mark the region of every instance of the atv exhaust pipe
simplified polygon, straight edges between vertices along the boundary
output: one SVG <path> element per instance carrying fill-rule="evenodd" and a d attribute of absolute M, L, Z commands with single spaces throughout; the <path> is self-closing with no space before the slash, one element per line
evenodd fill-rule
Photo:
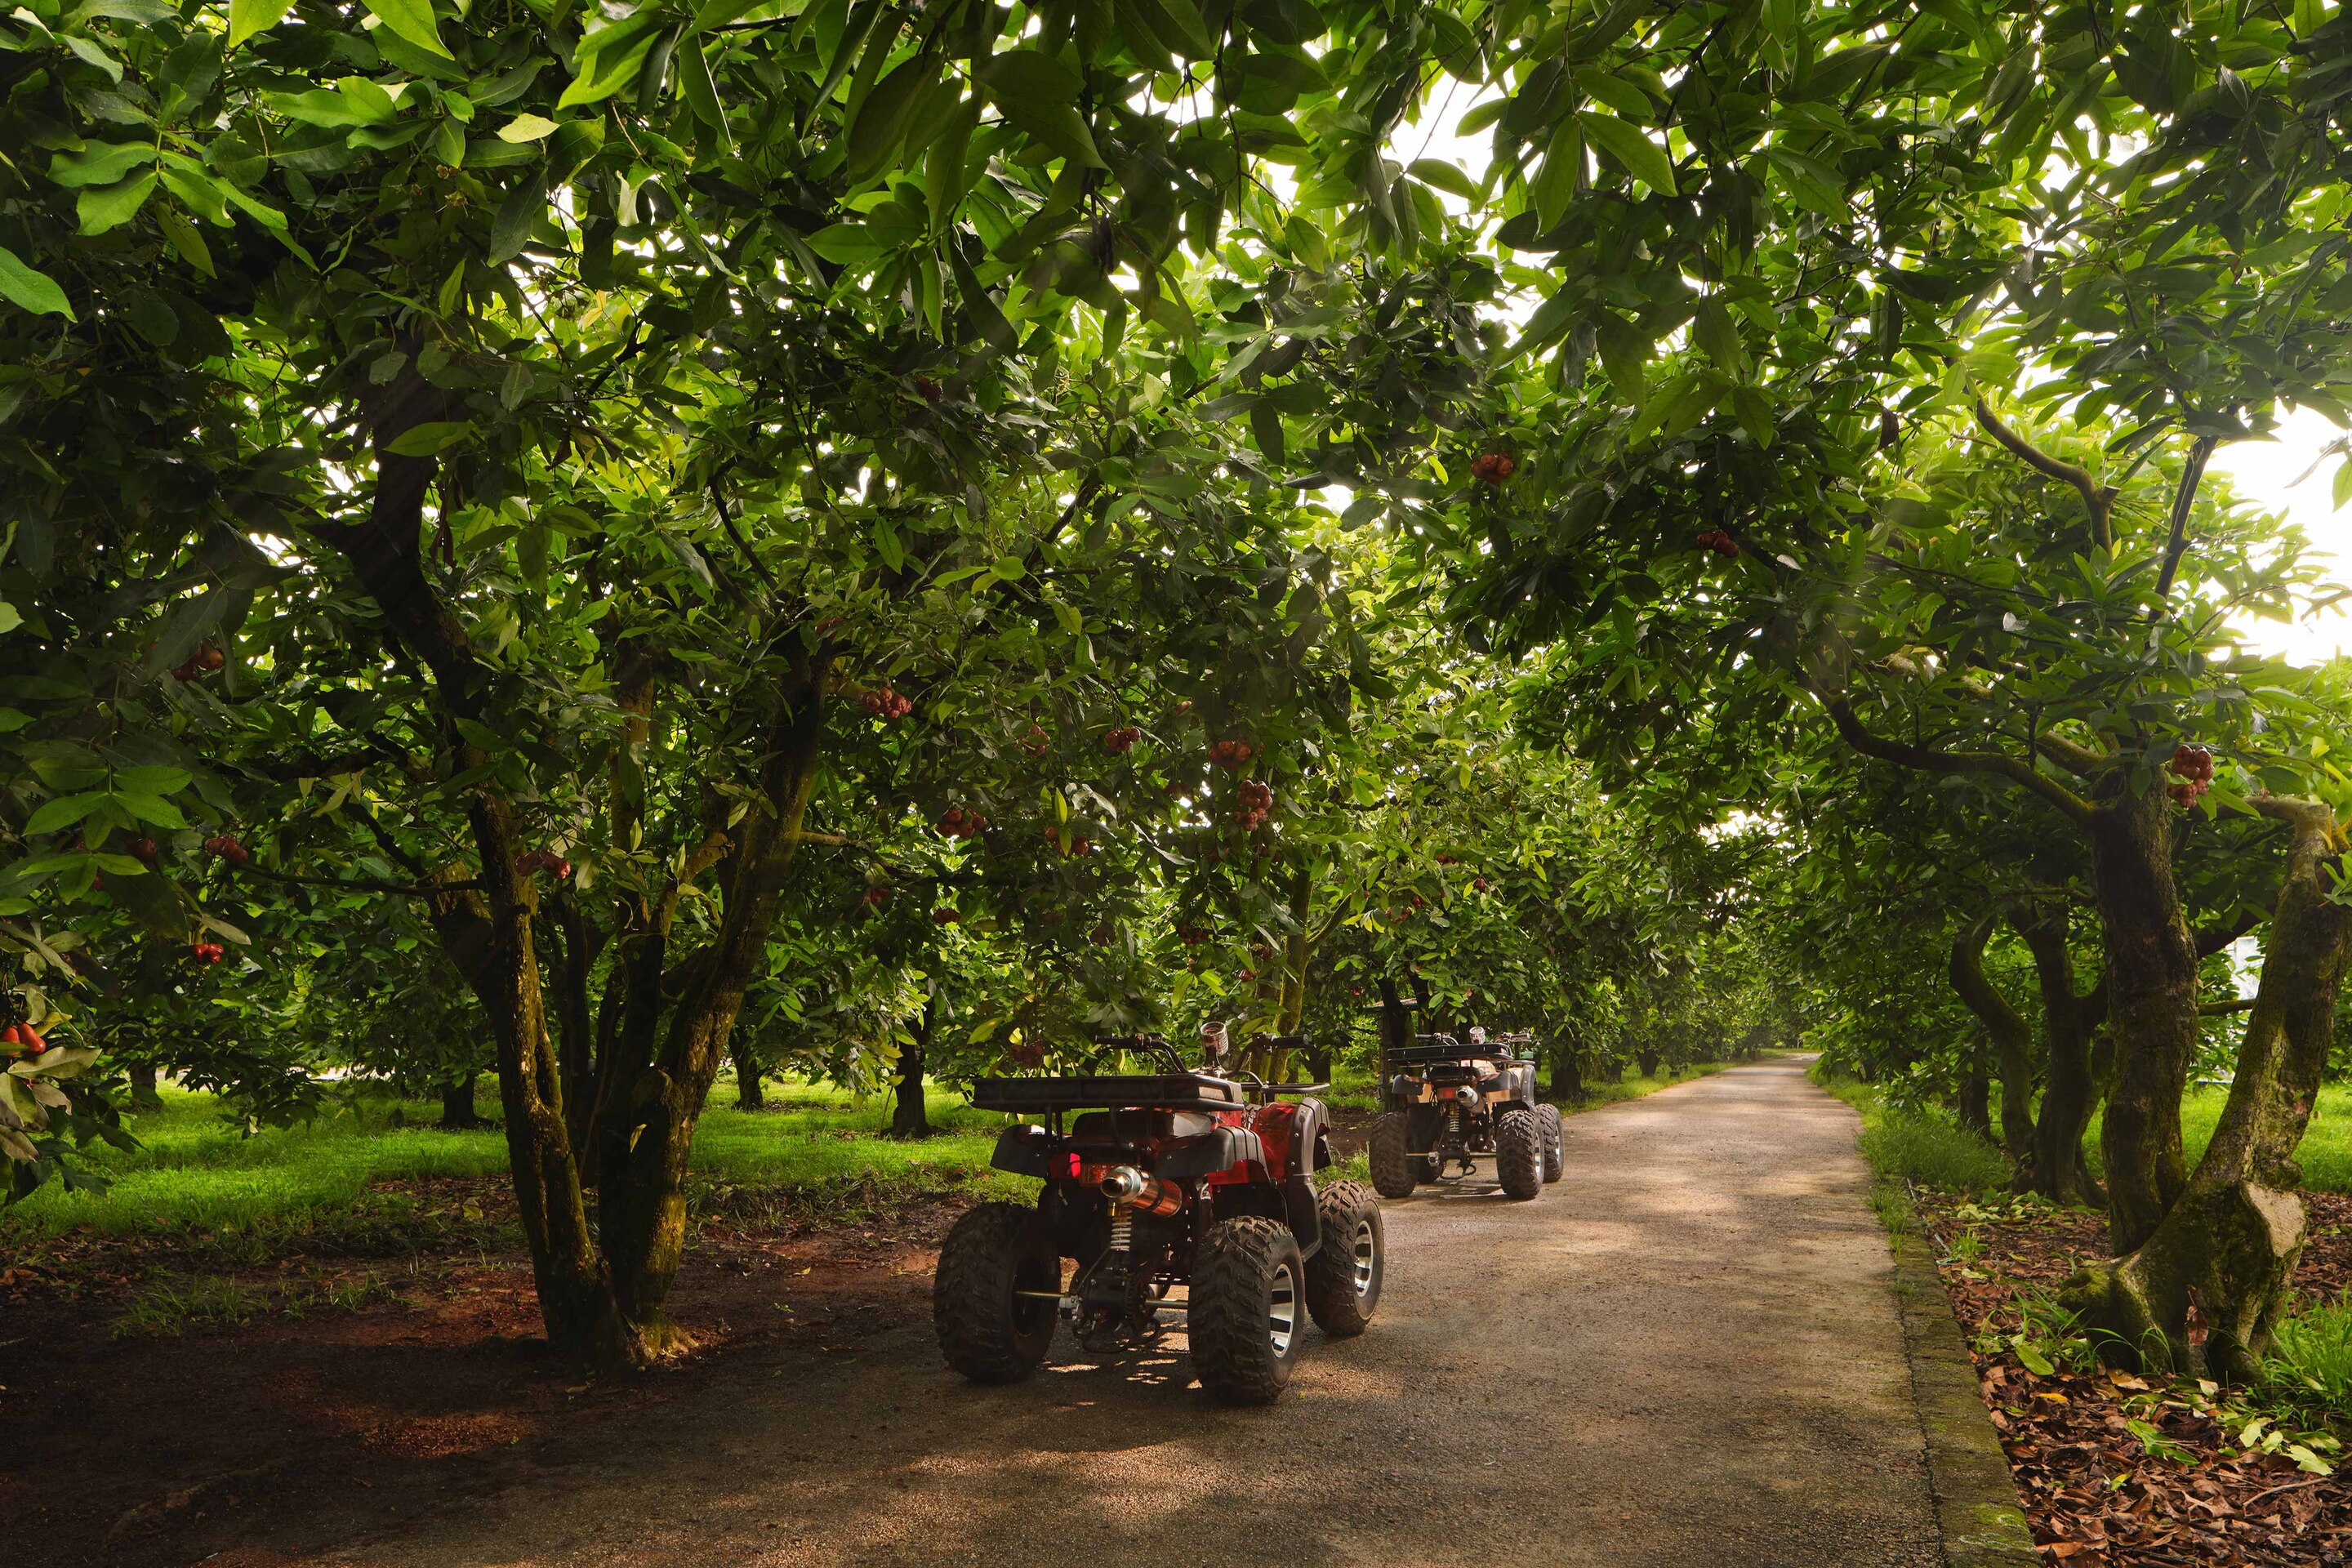
<path fill-rule="evenodd" d="M 1099 1180 L 1099 1189 L 1116 1209 L 1125 1208 L 1144 1214 L 1166 1216 L 1177 1215 L 1186 1206 L 1187 1195 L 1182 1186 L 1150 1175 L 1133 1166 L 1116 1166 L 1109 1169 Z"/>

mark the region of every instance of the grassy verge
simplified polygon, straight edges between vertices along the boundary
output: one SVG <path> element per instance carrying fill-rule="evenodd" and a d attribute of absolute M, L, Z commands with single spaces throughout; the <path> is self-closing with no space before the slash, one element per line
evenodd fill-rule
<path fill-rule="evenodd" d="M 508 1164 L 503 1135 L 495 1130 L 446 1132 L 432 1125 L 438 1109 L 421 1102 L 372 1098 L 309 1125 L 246 1135 L 222 1120 L 212 1097 L 166 1089 L 162 1107 L 126 1119 L 142 1147 L 130 1152 L 93 1146 L 86 1162 L 114 1184 L 104 1193 L 68 1193 L 52 1184 L 0 1214 L 0 1235 L 51 1235 L 80 1227 L 112 1235 L 299 1231 L 350 1221 L 394 1226 L 417 1208 L 415 1201 L 380 1185 L 427 1178 L 502 1178 Z M 939 1136 L 906 1143 L 886 1138 L 888 1107 L 822 1086 L 789 1084 L 771 1095 L 771 1109 L 756 1113 L 713 1106 L 698 1123 L 694 1153 L 697 1181 L 709 1194 L 747 1189 L 959 1185 L 984 1171 L 1001 1118 L 974 1112 L 953 1092 L 935 1089 L 928 1106 Z"/>
<path fill-rule="evenodd" d="M 2342 1084 L 2323 1084 L 2296 1157 L 2304 1170 L 2304 1185 L 2314 1190 L 2352 1194 L 2352 1088 Z M 2210 1086 L 2192 1089 L 2182 1101 L 2183 1145 L 2192 1168 L 2208 1146 L 2228 1096 L 2227 1088 Z M 2095 1173 L 2104 1177 L 2099 1142 L 2100 1124 L 2095 1118 L 2085 1140 L 2087 1158 Z"/>
<path fill-rule="evenodd" d="M 2006 1163 L 1998 1151 L 1938 1112 L 1887 1106 L 1874 1088 L 1815 1068 L 1812 1080 L 1855 1108 L 1864 1120 L 1860 1148 L 1874 1176 L 1873 1202 L 1888 1224 L 1904 1185 L 1983 1196 L 1987 1219 L 2031 1223 L 2036 1215 L 2056 1216 L 2042 1199 L 2008 1194 Z M 2279 1323 L 2261 1385 L 2231 1394 L 2228 1409 L 2241 1425 L 2257 1414 L 2277 1423 L 2273 1448 L 2290 1436 L 2292 1422 L 2340 1430 L 2352 1426 L 2352 1297 L 2293 1310 Z M 1979 1351 L 2014 1348 L 2026 1365 L 2045 1375 L 2054 1364 L 2087 1373 L 2096 1363 L 2093 1345 L 2075 1319 L 2046 1287 L 2027 1286 L 2018 1289 L 2016 1332 Z M 2333 1085 L 2322 1092 L 2337 1114 L 2323 1130 L 2319 1115 L 2303 1149 L 2306 1170 L 2329 1177 L 2308 1184 L 2341 1190 L 2344 1122 L 2352 1120 L 2352 1098 Z M 2184 1109 L 2184 1135 L 2192 1164 L 2209 1142 L 2226 1091 L 2200 1091 Z M 1968 1268 L 1984 1264 L 1980 1239 L 1973 1226 L 1955 1241 L 1946 1262 Z"/>
<path fill-rule="evenodd" d="M 1878 1178 L 1979 1194 L 2007 1186 L 2008 1172 L 2000 1152 L 1936 1110 L 1908 1110 L 1888 1105 L 1874 1088 L 1815 1066 L 1809 1075 L 1815 1083 L 1854 1108 L 1863 1119 L 1860 1150 Z"/>

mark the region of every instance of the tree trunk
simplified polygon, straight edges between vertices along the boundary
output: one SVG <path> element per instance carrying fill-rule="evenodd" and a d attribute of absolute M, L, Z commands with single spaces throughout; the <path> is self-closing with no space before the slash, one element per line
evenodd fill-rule
<path fill-rule="evenodd" d="M 439 598 L 422 570 L 419 553 L 425 500 L 439 471 L 436 458 L 404 457 L 388 449 L 407 431 L 449 416 L 454 399 L 415 372 L 414 338 L 399 341 L 411 358 L 386 386 L 359 389 L 377 469 L 366 519 L 357 524 L 313 528 L 339 550 L 383 616 L 387 630 L 429 670 L 457 773 L 479 779 L 464 799 L 477 856 L 478 889 L 453 889 L 430 900 L 431 913 L 445 949 L 483 1004 L 497 1046 L 504 1127 L 520 1221 L 531 1257 L 542 1316 L 552 1346 L 614 1367 L 636 1363 L 641 1347 L 624 1319 L 589 1226 L 579 1174 L 563 1120 L 561 1077 L 545 1016 L 533 926 L 535 891 L 515 868 L 521 845 L 513 813 L 484 750 L 467 739 L 457 721 L 482 720 L 489 675 L 470 647 L 463 623 Z"/>
<path fill-rule="evenodd" d="M 659 1349 L 674 1341 L 663 1310 L 682 1255 L 686 1233 L 685 1183 L 695 1126 L 722 1060 L 744 994 L 766 960 L 766 942 L 794 853 L 821 752 L 824 654 L 798 658 L 792 678 L 778 693 L 773 741 L 761 776 L 761 793 L 771 809 L 743 817 L 731 842 L 717 835 L 724 916 L 710 942 L 678 966 L 674 1006 L 656 1062 L 639 1074 L 626 1096 L 628 1132 L 607 1136 L 600 1201 L 604 1241 L 623 1311 L 648 1343 Z M 667 898 L 655 936 L 665 928 L 677 900 Z M 652 986 L 657 1007 L 664 983 Z M 626 1152 L 616 1163 L 615 1142 Z"/>
<path fill-rule="evenodd" d="M 1990 1142 L 1993 1136 L 1990 1102 L 1990 1081 L 1980 1061 L 1972 1062 L 1962 1074 L 1953 1105 L 1956 1121 L 1962 1130 Z"/>
<path fill-rule="evenodd" d="M 1967 1006 L 1985 1026 L 2001 1085 L 2000 1140 L 2020 1191 L 2031 1184 L 2030 1173 L 2033 1152 L 2032 1036 L 2031 1025 L 1983 972 L 1983 952 L 1995 925 L 1995 916 L 1986 915 L 1969 922 L 1955 938 L 1949 956 L 1949 981 Z M 1969 1068 L 1974 1082 L 1964 1090 L 1961 1125 L 1988 1137 L 1991 1133 L 1989 1108 L 1978 1111 L 1987 1095 L 1984 1068 L 1979 1061 Z M 1979 1119 L 1977 1126 L 1969 1126 L 1971 1111 Z"/>
<path fill-rule="evenodd" d="M 2064 1300 L 2117 1337 L 2143 1365 L 2234 1382 L 2255 1379 L 2305 1238 L 2295 1151 L 2305 1133 L 2326 1065 L 2337 998 L 2352 952 L 2352 907 L 2330 900 L 2334 870 L 2347 846 L 2330 808 L 2262 796 L 2256 806 L 2294 825 L 2288 868 L 2271 924 L 2259 990 L 2237 1058 L 2234 1080 L 2210 1143 L 2175 1205 L 2129 1255 L 2080 1274 L 2069 1285 Z"/>
<path fill-rule="evenodd" d="M 1383 1096 L 1387 1091 L 1387 1079 L 1394 1070 L 1391 1066 L 1392 1053 L 1408 1048 L 1412 1043 L 1412 1016 L 1406 1007 L 1397 987 L 1392 981 L 1382 977 L 1377 984 L 1382 1004 L 1380 1017 L 1380 1070 L 1382 1076 L 1380 1090 Z"/>
<path fill-rule="evenodd" d="M 2104 1207 L 2106 1194 L 2088 1173 L 2083 1142 L 2098 1098 L 2092 1059 L 2093 1039 L 2105 1011 L 2105 990 L 2100 985 L 2086 996 L 2076 994 L 2069 944 L 2069 916 L 2063 904 L 2042 909 L 2017 926 L 2035 962 L 2048 1062 L 2040 1112 L 2033 1132 L 2032 1190 L 2056 1203 Z"/>
<path fill-rule="evenodd" d="M 2172 805 L 2161 787 L 2132 794 L 2127 773 L 2118 771 L 2105 781 L 2109 793 L 2094 810 L 2089 826 L 2095 883 L 2102 924 L 2109 1030 L 2116 1048 L 2115 1081 L 2101 1137 L 2108 1193 L 2111 1243 L 2120 1254 L 2136 1250 L 2151 1237 L 2187 1186 L 2179 1109 L 2198 1040 L 2198 950 L 2180 905 L 2172 868 Z"/>
<path fill-rule="evenodd" d="M 126 1068 L 132 1107 L 146 1110 L 160 1108 L 161 1102 L 158 1083 L 158 1072 L 155 1064 L 151 1061 L 132 1063 Z"/>
<path fill-rule="evenodd" d="M 551 929 L 561 936 L 553 970 L 557 981 L 559 1062 L 568 1139 L 575 1151 L 588 1147 L 594 1091 L 594 1024 L 589 998 L 590 973 L 597 953 L 597 939 L 568 887 L 555 893 Z"/>
<path fill-rule="evenodd" d="M 934 1026 L 936 1004 L 935 997 L 927 1000 L 919 1020 L 899 1050 L 890 1136 L 898 1139 L 919 1139 L 929 1136 L 933 1130 L 928 1120 L 924 1090 L 927 1047 Z"/>
<path fill-rule="evenodd" d="M 1662 1058 L 1661 1053 L 1654 1049 L 1642 1049 L 1634 1054 L 1642 1077 L 1654 1078 L 1657 1075 Z"/>
<path fill-rule="evenodd" d="M 753 1050 L 753 1043 L 748 1037 L 735 1036 L 731 1037 L 730 1052 L 736 1077 L 739 1110 L 756 1111 L 765 1109 L 761 1070 Z"/>
<path fill-rule="evenodd" d="M 1553 1047 L 1551 1097 L 1555 1102 L 1566 1104 L 1580 1103 L 1587 1096 L 1588 1091 L 1584 1082 L 1581 1049 L 1573 1044 L 1563 1042 Z"/>
<path fill-rule="evenodd" d="M 563 1353 L 590 1355 L 601 1365 L 616 1368 L 638 1363 L 643 1345 L 624 1317 L 589 1225 L 585 1201 L 562 1116 L 560 1074 L 543 1009 L 528 881 L 513 870 L 519 846 L 511 814 L 503 798 L 484 789 L 468 802 L 487 899 L 474 900 L 485 938 L 471 973 L 497 1042 L 504 1127 L 520 1217 L 531 1255 L 537 1292 L 551 1344 Z M 455 956 L 474 943 L 444 938 Z M 446 933 L 454 908 L 437 920 Z"/>
<path fill-rule="evenodd" d="M 440 1095 L 442 1108 L 439 1127 L 454 1131 L 478 1129 L 483 1124 L 477 1109 L 475 1074 L 469 1073 L 461 1079 L 443 1086 Z"/>

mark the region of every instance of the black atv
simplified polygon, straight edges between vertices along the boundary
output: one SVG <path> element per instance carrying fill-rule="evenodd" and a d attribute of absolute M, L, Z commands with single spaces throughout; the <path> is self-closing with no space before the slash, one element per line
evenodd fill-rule
<path fill-rule="evenodd" d="M 1042 1115 L 1045 1121 L 1006 1128 L 991 1162 L 995 1168 L 1045 1179 L 1036 1205 L 985 1202 L 963 1215 L 944 1242 L 934 1280 L 934 1321 L 948 1365 L 978 1383 L 1011 1383 L 1029 1377 L 1045 1359 L 1058 1322 L 1067 1321 L 1086 1349 L 1108 1352 L 1156 1342 L 1172 1321 L 1184 1326 L 1196 1374 L 1210 1394 L 1229 1404 L 1268 1404 L 1284 1391 L 1304 1340 L 1303 1309 L 1329 1337 L 1353 1336 L 1366 1328 L 1381 1292 L 1385 1247 L 1378 1201 L 1359 1183 L 1340 1181 L 1316 1190 L 1310 1175 L 1332 1163 L 1326 1107 L 1306 1094 L 1324 1085 L 1266 1083 L 1245 1072 L 1191 1068 L 1158 1036 L 1103 1042 L 1162 1056 L 1168 1070 L 1150 1074 L 981 1079 L 972 1089 L 977 1109 Z M 1065 1283 L 1065 1259 L 1077 1266 Z"/>
<path fill-rule="evenodd" d="M 1506 1195 L 1517 1201 L 1536 1198 L 1542 1185 L 1559 1180 L 1564 1167 L 1564 1134 L 1558 1107 L 1538 1102 L 1532 1035 L 1489 1037 L 1475 1029 L 1466 1042 L 1448 1034 L 1418 1035 L 1383 1053 L 1384 1113 L 1373 1122 L 1368 1152 L 1373 1185 L 1382 1197 L 1409 1197 L 1419 1184 L 1475 1173 L 1479 1160 L 1492 1160 L 1496 1180 Z"/>

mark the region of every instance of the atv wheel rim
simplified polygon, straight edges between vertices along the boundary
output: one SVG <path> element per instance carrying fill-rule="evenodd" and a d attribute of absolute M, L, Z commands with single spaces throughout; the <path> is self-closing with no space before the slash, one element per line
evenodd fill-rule
<path fill-rule="evenodd" d="M 1370 1220 L 1360 1220 L 1355 1231 L 1352 1246 L 1353 1282 L 1355 1293 L 1360 1300 L 1367 1296 L 1372 1288 L 1377 1259 L 1377 1246 Z"/>
<path fill-rule="evenodd" d="M 1296 1276 L 1290 1265 L 1286 1263 L 1277 1268 L 1270 1283 L 1268 1316 L 1269 1342 L 1274 1357 L 1280 1359 L 1288 1356 L 1297 1328 L 1297 1295 Z"/>

